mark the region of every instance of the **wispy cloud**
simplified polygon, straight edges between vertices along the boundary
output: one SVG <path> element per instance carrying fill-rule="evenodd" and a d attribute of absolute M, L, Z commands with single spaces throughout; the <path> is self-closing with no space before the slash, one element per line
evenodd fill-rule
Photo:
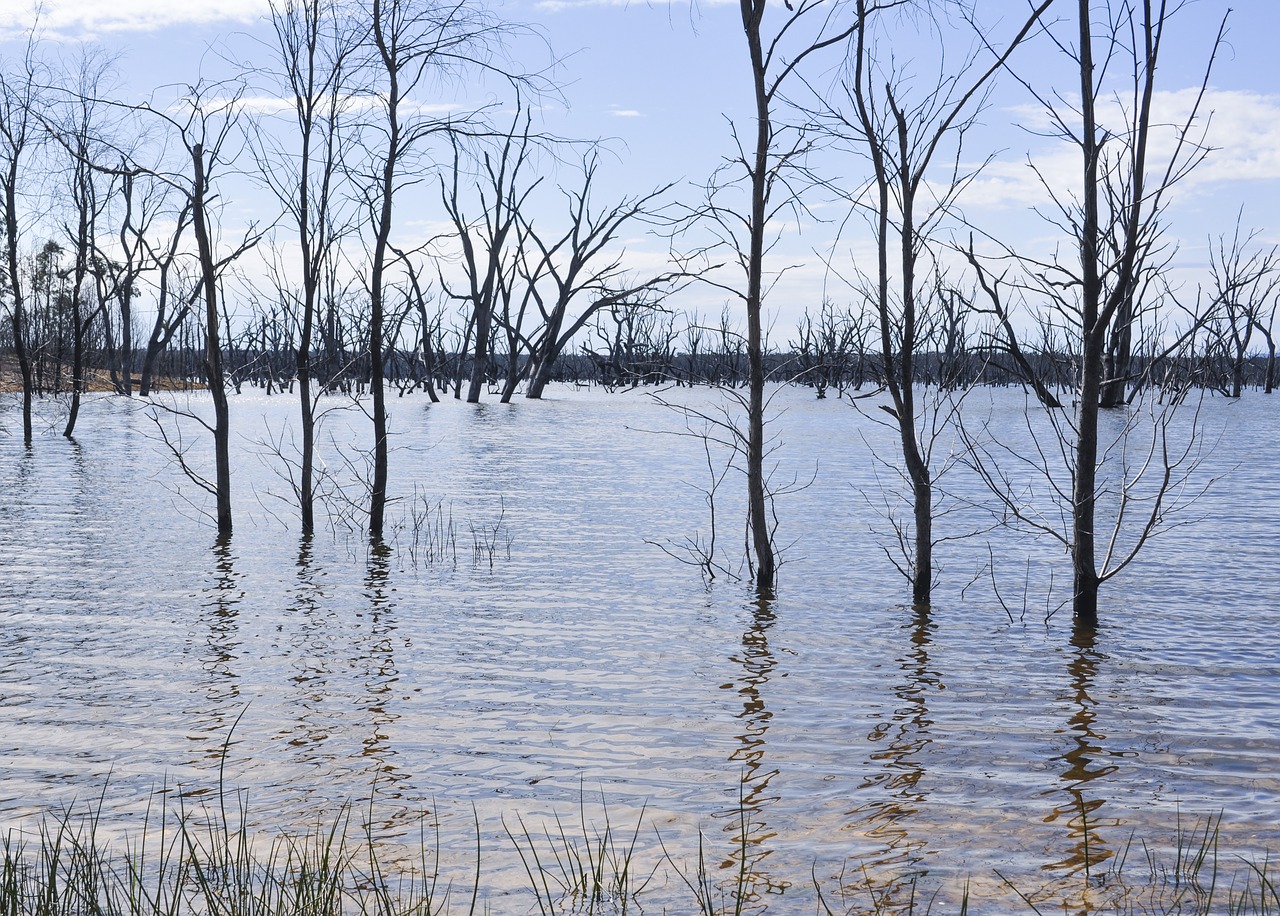
<path fill-rule="evenodd" d="M 643 117 L 642 113 L 638 110 L 634 109 L 628 109 L 613 107 L 609 113 L 614 117 L 621 117 L 628 118 Z"/>
<path fill-rule="evenodd" d="M 643 0 L 540 0 L 534 6 L 539 12 L 556 13 L 573 10 L 608 7 L 626 7 L 639 4 Z M 718 6 L 731 4 L 735 0 L 705 0 L 704 6 Z M 668 5 L 672 4 L 675 0 L 667 0 Z M 662 5 L 659 3 L 651 3 L 645 5 Z"/>
<path fill-rule="evenodd" d="M 136 31 L 152 31 L 171 26 L 253 21 L 269 11 L 267 0 L 0 0 L 0 37 L 9 38 L 26 33 L 38 20 L 42 34 L 55 38 L 88 38 L 103 34 Z"/>
<path fill-rule="evenodd" d="M 1197 183 L 1225 180 L 1280 180 L 1280 96 L 1241 91 L 1212 91 L 1207 98 L 1207 105 L 1213 112 L 1207 141 L 1214 149 L 1200 171 L 1192 177 Z M 1190 90 L 1173 95 L 1184 109 L 1189 109 L 1192 99 Z"/>
<path fill-rule="evenodd" d="M 294 112 L 296 103 L 293 98 L 270 96 L 245 96 L 238 99 L 235 106 L 238 110 L 251 113 L 271 115 Z M 425 102 L 408 99 L 401 102 L 399 112 L 401 117 L 414 115 L 426 118 L 441 117 L 464 111 L 465 107 L 457 102 Z M 351 115 L 362 112 L 378 111 L 383 103 L 382 97 L 373 95 L 347 95 L 338 102 L 340 114 Z M 319 109 L 325 112 L 328 108 L 327 100 L 321 98 Z"/>
<path fill-rule="evenodd" d="M 1246 91 L 1209 90 L 1204 97 L 1192 136 L 1197 140 L 1204 131 L 1203 143 L 1212 150 L 1204 161 L 1178 185 L 1180 193 L 1215 192 L 1222 182 L 1280 182 L 1280 96 Z M 1018 162 L 1008 158 L 990 164 L 965 195 L 965 203 L 995 209 L 1047 203 L 1046 187 L 1064 193 L 1079 181 L 1079 151 L 1069 144 L 1044 139 Z M 1198 89 L 1158 93 L 1153 103 L 1153 135 L 1149 161 L 1153 169 L 1159 169 L 1174 153 L 1178 125 L 1185 124 L 1194 106 Z M 1041 131 L 1048 125 L 1041 113 L 1020 109 L 1022 126 Z"/>

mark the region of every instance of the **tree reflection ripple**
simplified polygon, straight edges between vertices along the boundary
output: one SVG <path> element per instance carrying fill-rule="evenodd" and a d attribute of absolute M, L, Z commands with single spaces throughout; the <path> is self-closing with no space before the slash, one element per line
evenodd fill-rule
<path fill-rule="evenodd" d="M 876 875 L 886 903 L 908 893 L 915 876 L 927 871 L 927 823 L 914 821 L 923 810 L 929 795 L 926 764 L 933 720 L 930 710 L 930 696 L 945 689 L 940 674 L 931 663 L 930 651 L 936 626 L 927 607 L 913 610 L 911 621 L 902 628 L 908 642 L 896 661 L 901 675 L 892 689 L 897 705 L 887 719 L 878 722 L 866 736 L 873 749 L 868 756 L 874 768 L 857 788 L 857 798 L 869 797 L 847 813 L 853 827 L 878 844 L 880 849 L 860 859 L 857 866 Z"/>

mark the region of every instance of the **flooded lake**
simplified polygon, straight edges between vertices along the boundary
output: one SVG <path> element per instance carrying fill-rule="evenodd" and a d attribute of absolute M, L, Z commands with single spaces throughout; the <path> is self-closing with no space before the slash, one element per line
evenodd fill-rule
<path fill-rule="evenodd" d="M 140 404 L 112 397 L 87 402 L 73 443 L 50 424 L 26 451 L 12 400 L 0 407 L 0 828 L 34 824 L 40 813 L 92 800 L 108 828 L 130 833 L 156 792 L 206 799 L 224 782 L 246 792 L 257 823 L 305 830 L 350 801 L 386 843 L 416 842 L 422 822 L 439 825 L 444 859 L 466 864 L 481 831 L 484 891 L 495 913 L 527 913 L 523 869 L 506 831 L 521 820 L 536 830 L 552 815 L 640 830 L 638 846 L 692 863 L 702 831 L 713 877 L 731 879 L 745 851 L 759 910 L 814 913 L 813 876 L 827 889 L 871 881 L 901 899 L 913 877 L 943 905 L 970 888 L 986 901 L 969 912 L 1008 912 L 1016 902 L 996 870 L 1027 894 L 1071 900 L 1088 876 L 1129 844 L 1174 845 L 1176 831 L 1221 815 L 1220 855 L 1258 861 L 1280 843 L 1280 398 L 1206 399 L 1203 441 L 1211 446 L 1196 480 L 1214 483 L 1130 569 L 1102 588 L 1101 627 L 1094 638 L 1073 637 L 1069 607 L 1055 613 L 1070 566 L 1049 540 L 998 530 L 938 547 L 942 575 L 931 613 L 912 611 L 906 586 L 883 554 L 891 533 L 873 509 L 894 472 L 870 457 L 873 446 L 889 457 L 890 432 L 846 403 L 790 388 L 776 394 L 777 482 L 808 484 L 778 501 L 779 541 L 786 545 L 777 601 L 763 607 L 724 575 L 711 583 L 666 553 L 707 535 L 708 458 L 678 413 L 643 393 L 556 388 L 547 402 L 473 405 L 392 397 L 391 548 L 371 554 L 358 531 L 359 477 L 368 423 L 355 409 L 327 415 L 319 447 L 333 488 L 324 509 L 333 523 L 304 541 L 277 453 L 290 451 L 293 397 L 233 396 L 235 536 L 216 545 L 202 494 L 181 476 Z M 732 471 L 717 494 L 717 543 L 729 561 L 741 553 L 740 480 Z M 1019 392 L 975 392 L 994 429 L 1016 429 L 1027 403 Z M 714 412 L 723 394 L 681 389 L 663 395 Z M 212 445 L 186 426 L 191 461 L 203 467 Z M 939 522 L 956 534 L 984 523 L 964 510 Z M 947 484 L 959 495 L 979 492 L 958 467 Z"/>

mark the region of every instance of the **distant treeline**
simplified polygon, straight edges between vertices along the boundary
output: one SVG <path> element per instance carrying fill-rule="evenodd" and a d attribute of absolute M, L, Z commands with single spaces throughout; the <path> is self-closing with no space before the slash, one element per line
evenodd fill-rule
<path fill-rule="evenodd" d="M 593 342 L 561 354 L 551 371 L 550 381 L 615 389 L 655 385 L 746 386 L 748 370 L 745 345 L 725 322 L 714 328 L 691 321 L 675 334 L 673 316 L 652 309 L 643 322 L 607 330 L 597 322 Z M 106 322 L 98 326 L 85 348 L 91 389 L 148 395 L 154 389 L 207 388 L 203 329 L 194 317 L 173 330 L 172 343 L 122 352 Z M 1017 386 L 1041 379 L 1050 390 L 1065 392 L 1075 387 L 1078 356 L 1059 350 L 1023 351 L 1017 357 L 999 347 L 954 345 L 921 353 L 914 359 L 914 376 L 919 385 L 958 390 L 972 385 Z M 1150 386 L 1180 389 L 1190 385 L 1237 397 L 1245 389 L 1274 390 L 1277 370 L 1274 352 L 1242 355 L 1208 336 L 1195 357 L 1184 346 L 1175 353 L 1135 355 L 1130 366 L 1129 397 Z M 806 315 L 799 338 L 765 353 L 765 368 L 771 380 L 812 387 L 818 399 L 882 386 L 885 369 L 880 349 L 845 339 L 825 347 L 804 329 L 810 326 Z M 237 334 L 224 335 L 232 344 L 222 349 L 225 378 L 229 390 L 293 391 L 296 378 L 296 346 L 278 326 L 258 320 Z M 430 341 L 419 332 L 414 346 L 388 348 L 383 365 L 385 382 L 401 395 L 423 390 L 437 397 L 462 397 L 475 367 L 474 353 L 450 349 L 446 333 Z M 356 395 L 367 392 L 372 374 L 366 344 L 335 337 L 320 341 L 312 359 L 311 373 L 321 389 L 332 394 Z M 30 351 L 34 386 L 39 395 L 70 391 L 71 329 L 55 319 L 29 330 L 30 338 L 41 342 Z M 484 362 L 483 375 L 490 393 L 511 395 L 529 375 L 528 354 L 504 352 L 495 342 Z M 12 365 L 11 330 L 0 326 L 0 358 L 5 366 Z"/>

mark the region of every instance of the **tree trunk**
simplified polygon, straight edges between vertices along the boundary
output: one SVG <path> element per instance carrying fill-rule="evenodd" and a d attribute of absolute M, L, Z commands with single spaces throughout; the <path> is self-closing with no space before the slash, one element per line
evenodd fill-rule
<path fill-rule="evenodd" d="M 913 606 L 918 610 L 926 609 L 931 605 L 932 567 L 932 484 L 927 478 L 926 470 L 926 479 L 915 483 L 914 489 L 915 559 L 912 584 L 912 594 Z"/>
<path fill-rule="evenodd" d="M 1080 254 L 1082 273 L 1081 304 L 1081 360 L 1072 508 L 1073 613 L 1078 624 L 1088 627 L 1096 625 L 1098 586 L 1095 552 L 1095 525 L 1098 425 L 1102 377 L 1104 370 L 1103 348 L 1105 328 L 1098 328 L 1100 318 L 1101 282 L 1098 269 L 1099 238 L 1097 125 L 1094 107 L 1094 69 L 1091 50 L 1090 0 L 1079 0 L 1080 74 L 1082 95 L 1083 221 L 1080 232 Z"/>
<path fill-rule="evenodd" d="M 311 391 L 309 348 L 306 343 L 310 338 L 312 313 L 307 309 L 303 323 L 303 341 L 298 348 L 296 363 L 300 406 L 301 442 L 301 462 L 299 496 L 302 534 L 309 537 L 314 531 L 314 440 L 315 422 Z"/>
<path fill-rule="evenodd" d="M 382 298 L 380 287 L 382 280 L 382 265 L 378 264 L 375 273 L 377 278 L 371 311 L 370 344 L 370 386 L 373 403 L 372 417 L 374 440 L 374 461 L 369 524 L 369 536 L 372 543 L 381 545 L 383 538 L 388 473 L 387 420 L 385 401 L 382 321 L 383 317 Z M 387 226 L 388 234 L 390 226 L 389 220 Z"/>
<path fill-rule="evenodd" d="M 121 324 L 120 330 L 121 338 L 119 351 L 122 392 L 125 396 L 131 397 L 133 393 L 133 373 L 134 351 L 131 302 L 132 294 L 128 289 L 121 291 L 120 296 Z"/>
<path fill-rule="evenodd" d="M 554 365 L 555 354 L 550 351 L 556 346 L 555 339 L 559 334 L 558 322 L 553 328 L 549 328 L 543 345 L 529 356 L 532 364 L 529 374 L 529 382 L 525 395 L 526 399 L 538 400 L 542 398 L 546 387 L 550 381 Z"/>
<path fill-rule="evenodd" d="M 73 438 L 81 401 L 81 393 L 84 388 L 84 343 L 85 329 L 81 317 L 81 308 L 78 290 L 72 300 L 72 318 L 74 330 L 71 398 L 67 421 L 63 433 L 64 437 L 69 439 Z"/>
<path fill-rule="evenodd" d="M 508 355 L 506 375 L 499 403 L 509 404 L 521 379 L 523 374 L 520 368 L 519 355 L 514 343 L 511 346 L 511 351 Z"/>
<path fill-rule="evenodd" d="M 550 369 L 544 369 L 541 362 L 537 368 L 537 373 L 531 378 L 525 394 L 526 399 L 530 399 L 537 400 L 542 398 L 544 393 L 545 388 L 549 381 L 550 373 Z"/>
<path fill-rule="evenodd" d="M 1098 427 L 1103 356 L 1100 346 L 1086 340 L 1082 363 L 1082 374 L 1077 413 L 1078 429 L 1072 511 L 1073 610 L 1076 622 L 1082 626 L 1092 628 L 1097 624 L 1099 579 L 1096 567 L 1095 539 L 1096 489 L 1098 451 Z"/>
<path fill-rule="evenodd" d="M 746 305 L 748 333 L 748 430 L 747 441 L 748 524 L 754 558 L 755 589 L 760 598 L 773 598 L 776 588 L 776 559 L 770 530 L 763 460 L 764 450 L 764 387 L 762 313 L 762 276 L 770 146 L 772 134 L 770 104 L 766 83 L 766 64 L 763 53 L 760 30 L 765 4 L 762 0 L 740 0 L 741 13 L 748 44 L 753 75 L 757 125 L 754 159 L 751 168 L 751 208 Z"/>
<path fill-rule="evenodd" d="M 1100 395 L 1100 403 L 1103 408 L 1112 409 L 1124 406 L 1127 400 L 1126 391 L 1132 356 L 1132 327 L 1134 306 L 1132 294 L 1125 296 L 1115 317 L 1105 362 L 1105 374 Z"/>
<path fill-rule="evenodd" d="M 19 168 L 16 150 L 7 170 L 5 186 L 5 229 L 11 303 L 11 319 L 14 351 L 18 362 L 23 388 L 22 410 L 24 444 L 30 446 L 33 441 L 32 411 L 33 385 L 31 361 L 26 345 L 26 324 L 19 268 L 19 235 L 16 206 L 16 186 Z"/>
<path fill-rule="evenodd" d="M 466 400 L 469 403 L 475 403 L 479 401 L 487 373 L 492 312 L 490 296 L 485 294 L 483 303 L 477 303 L 475 319 L 475 337 L 474 358 L 471 370 Z"/>
<path fill-rule="evenodd" d="M 217 299 L 217 270 L 207 226 L 205 204 L 206 178 L 202 144 L 195 144 L 191 150 L 194 172 L 192 212 L 206 306 L 205 374 L 215 411 L 214 435 L 215 440 L 217 524 L 219 537 L 224 539 L 231 535 L 233 527 L 230 488 L 231 483 L 229 449 L 229 411 L 222 362 L 219 327 L 220 320 Z"/>
<path fill-rule="evenodd" d="M 1234 399 L 1240 399 L 1243 390 L 1244 372 L 1246 362 L 1245 349 L 1248 339 L 1244 345 L 1237 345 L 1231 367 L 1231 383 L 1230 396 Z"/>
<path fill-rule="evenodd" d="M 152 389 L 152 381 L 158 356 L 160 352 L 160 347 L 154 338 L 149 341 L 145 353 L 139 383 L 139 395 L 144 398 L 149 397 Z"/>
<path fill-rule="evenodd" d="M 392 224 L 392 200 L 396 162 L 394 153 L 399 142 L 392 110 L 393 137 L 383 172 L 381 193 L 382 197 L 371 275 L 371 309 L 370 313 L 369 376 L 373 404 L 372 417 L 374 440 L 374 463 L 370 499 L 369 538 L 375 546 L 382 543 L 384 532 L 385 509 L 388 473 L 387 428 L 384 382 L 383 326 L 384 304 L 384 275 L 386 255 Z"/>

